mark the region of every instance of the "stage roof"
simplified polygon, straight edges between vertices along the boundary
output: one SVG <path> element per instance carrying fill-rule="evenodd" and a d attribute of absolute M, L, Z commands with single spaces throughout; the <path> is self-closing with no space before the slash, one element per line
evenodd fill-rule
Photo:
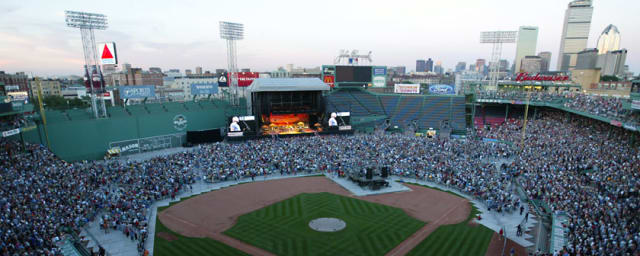
<path fill-rule="evenodd" d="M 266 92 L 289 91 L 326 91 L 330 90 L 330 87 L 318 78 L 259 78 L 254 80 L 248 88 L 249 92 Z"/>

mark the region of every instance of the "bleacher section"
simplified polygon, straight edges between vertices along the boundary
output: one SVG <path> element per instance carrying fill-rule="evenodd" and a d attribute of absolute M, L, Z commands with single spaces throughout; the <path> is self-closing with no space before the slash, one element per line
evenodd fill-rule
<path fill-rule="evenodd" d="M 353 96 L 356 101 L 364 106 L 370 113 L 374 114 L 383 115 L 385 114 L 383 109 L 378 98 L 374 95 L 360 90 L 350 90 L 351 95 Z"/>
<path fill-rule="evenodd" d="M 464 130 L 466 127 L 466 119 L 465 117 L 466 113 L 465 100 L 464 98 L 460 98 L 454 97 L 452 100 L 451 109 L 452 107 L 452 120 L 450 120 L 451 125 L 454 130 Z"/>
<path fill-rule="evenodd" d="M 387 115 L 390 116 L 394 115 L 398 103 L 400 99 L 400 95 L 380 95 L 380 100 L 382 104 L 384 110 Z"/>
<path fill-rule="evenodd" d="M 410 124 L 411 121 L 417 119 L 425 97 L 417 96 L 403 96 L 400 100 L 400 102 L 397 107 L 396 113 L 391 117 L 391 125 L 395 125 L 402 126 Z"/>
<path fill-rule="evenodd" d="M 391 125 L 396 125 L 405 127 L 411 124 L 411 120 L 417 120 L 419 129 L 426 129 L 430 128 L 439 129 L 442 120 L 448 120 L 453 130 L 466 130 L 466 109 L 464 97 L 435 96 L 402 95 L 388 94 L 376 94 L 358 89 L 341 89 L 332 92 L 326 98 L 328 112 L 343 111 L 350 111 L 353 116 L 360 117 L 378 115 L 382 116 L 386 115 L 391 122 Z"/>
<path fill-rule="evenodd" d="M 431 128 L 438 129 L 442 120 L 450 119 L 450 113 L 449 115 L 450 107 L 450 97 L 429 97 L 425 102 L 422 110 L 423 114 L 418 122 L 419 127 L 423 129 Z M 452 124 L 453 127 L 456 127 L 455 124 Z"/>
<path fill-rule="evenodd" d="M 328 100 L 331 103 L 327 104 L 330 106 L 329 111 L 347 111 L 351 112 L 351 115 L 359 117 L 372 115 L 371 113 L 359 103 L 351 94 L 348 90 L 339 90 L 329 95 Z"/>

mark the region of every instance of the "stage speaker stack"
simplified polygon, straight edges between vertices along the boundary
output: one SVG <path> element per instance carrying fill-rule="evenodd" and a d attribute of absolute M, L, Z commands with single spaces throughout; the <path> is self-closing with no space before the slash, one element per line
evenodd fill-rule
<path fill-rule="evenodd" d="M 385 166 L 381 168 L 381 177 L 383 178 L 387 178 L 389 175 L 389 167 Z"/>
<path fill-rule="evenodd" d="M 366 167 L 366 179 L 370 180 L 373 179 L 373 168 L 368 167 L 367 169 Z"/>

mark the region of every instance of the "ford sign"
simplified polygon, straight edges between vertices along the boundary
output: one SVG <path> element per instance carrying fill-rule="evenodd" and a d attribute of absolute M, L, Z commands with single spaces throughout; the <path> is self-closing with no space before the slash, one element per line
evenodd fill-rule
<path fill-rule="evenodd" d="M 454 87 L 453 87 L 449 85 L 440 84 L 438 85 L 431 85 L 429 88 L 429 93 L 431 94 L 450 95 L 454 95 L 455 93 Z"/>

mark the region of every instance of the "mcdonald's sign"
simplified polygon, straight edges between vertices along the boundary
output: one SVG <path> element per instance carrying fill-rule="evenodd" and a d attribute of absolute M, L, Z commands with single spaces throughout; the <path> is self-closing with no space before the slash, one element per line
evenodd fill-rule
<path fill-rule="evenodd" d="M 336 76 L 331 75 L 327 75 L 326 77 L 325 75 L 323 81 L 332 88 L 334 87 L 335 77 Z"/>

